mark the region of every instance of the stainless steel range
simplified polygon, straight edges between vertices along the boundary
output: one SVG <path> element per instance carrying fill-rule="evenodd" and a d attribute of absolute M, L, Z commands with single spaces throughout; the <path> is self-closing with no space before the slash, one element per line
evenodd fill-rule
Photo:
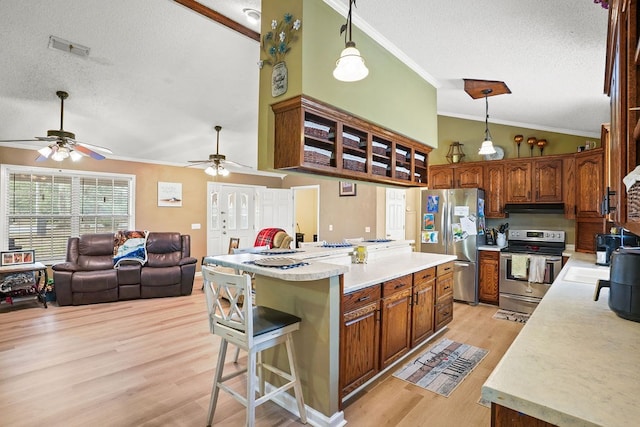
<path fill-rule="evenodd" d="M 502 249 L 500 255 L 499 302 L 500 308 L 524 313 L 532 313 L 559 273 L 562 267 L 562 253 L 565 248 L 565 232 L 556 230 L 510 230 L 508 232 L 508 246 Z"/>

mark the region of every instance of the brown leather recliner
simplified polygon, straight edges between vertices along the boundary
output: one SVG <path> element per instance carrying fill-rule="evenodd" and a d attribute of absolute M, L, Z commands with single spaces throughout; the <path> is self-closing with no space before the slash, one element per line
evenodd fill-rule
<path fill-rule="evenodd" d="M 190 236 L 169 232 L 150 232 L 147 238 L 147 261 L 144 266 L 132 261 L 124 262 L 115 270 L 113 261 L 114 233 L 88 234 L 68 239 L 66 262 L 57 264 L 52 267 L 58 305 L 76 305 L 141 298 L 189 295 L 192 289 L 197 260 L 190 256 Z"/>

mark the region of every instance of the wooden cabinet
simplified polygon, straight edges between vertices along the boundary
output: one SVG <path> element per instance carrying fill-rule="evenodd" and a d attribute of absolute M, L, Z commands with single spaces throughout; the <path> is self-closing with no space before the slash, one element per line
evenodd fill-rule
<path fill-rule="evenodd" d="M 640 201 L 638 183 L 632 194 L 628 194 L 622 179 L 640 164 L 640 110 L 636 107 L 640 107 L 640 34 L 638 30 L 639 18 L 637 1 L 621 0 L 610 4 L 605 75 L 605 90 L 611 99 L 611 120 L 608 136 L 609 143 L 607 160 L 609 168 L 605 188 L 609 187 L 616 193 L 611 198 L 611 205 L 616 209 L 611 212 L 610 219 L 640 236 Z"/>
<path fill-rule="evenodd" d="M 576 182 L 576 193 L 575 200 L 576 212 L 576 217 L 587 217 L 602 218 L 603 216 L 600 211 L 600 203 L 604 194 L 603 159 L 603 153 L 600 149 L 588 154 L 582 153 L 576 156 L 575 164 Z"/>
<path fill-rule="evenodd" d="M 429 166 L 429 178 L 428 180 L 430 189 L 447 189 L 454 188 L 454 168 L 450 165 L 439 165 L 435 166 Z"/>
<path fill-rule="evenodd" d="M 479 163 L 475 164 L 468 164 L 444 165 L 430 166 L 429 171 L 429 189 L 435 189 L 466 188 L 483 188 L 484 176 L 484 168 L 482 164 Z"/>
<path fill-rule="evenodd" d="M 523 413 L 495 403 L 492 403 L 491 410 L 491 427 L 556 427 L 555 425 L 530 416 Z"/>
<path fill-rule="evenodd" d="M 553 159 L 515 160 L 506 162 L 505 167 L 506 195 L 506 203 L 551 203 L 562 202 L 563 198 L 562 187 L 562 171 L 563 165 L 561 157 Z"/>
<path fill-rule="evenodd" d="M 598 149 L 591 151 L 577 154 L 575 160 L 575 190 L 576 251 L 582 252 L 595 253 L 595 236 L 599 233 L 606 233 L 609 226 L 606 218 L 600 211 L 600 203 L 604 194 L 604 188 L 603 149 Z"/>
<path fill-rule="evenodd" d="M 413 274 L 412 316 L 411 329 L 411 347 L 415 347 L 427 338 L 434 333 L 434 291 L 436 276 L 436 268 L 432 267 Z"/>
<path fill-rule="evenodd" d="M 570 219 L 575 219 L 575 206 L 576 188 L 575 165 L 575 156 L 565 156 L 563 159 L 563 177 L 564 181 L 563 190 L 564 214 L 565 218 Z"/>
<path fill-rule="evenodd" d="M 274 168 L 279 169 L 290 169 L 352 179 L 408 186 L 427 186 L 428 155 L 432 148 L 416 141 L 351 115 L 341 110 L 305 96 L 298 96 L 273 105 L 275 133 L 274 146 Z"/>
<path fill-rule="evenodd" d="M 343 312 L 340 339 L 340 387 L 343 397 L 363 384 L 379 372 L 379 345 L 380 329 L 379 314 L 381 291 L 380 285 L 376 285 L 343 296 Z"/>
<path fill-rule="evenodd" d="M 525 160 L 516 160 L 507 162 L 504 167 L 505 179 L 505 199 L 506 203 L 527 203 L 532 201 L 531 188 L 532 176 L 531 161 Z"/>
<path fill-rule="evenodd" d="M 484 251 L 479 251 L 479 300 L 484 303 L 497 305 L 499 302 L 499 270 L 500 252 L 496 251 Z"/>
<path fill-rule="evenodd" d="M 453 262 L 449 262 L 447 263 L 441 264 L 436 267 L 436 281 L 435 304 L 434 311 L 435 309 L 435 324 L 434 326 L 436 331 L 452 321 L 453 317 Z"/>
<path fill-rule="evenodd" d="M 454 182 L 455 188 L 483 188 L 483 177 L 484 169 L 482 165 L 459 165 L 454 168 Z"/>
<path fill-rule="evenodd" d="M 504 210 L 505 194 L 504 165 L 501 163 L 496 164 L 490 163 L 484 167 L 485 199 L 485 216 L 488 218 L 504 218 L 505 216 Z"/>
<path fill-rule="evenodd" d="M 384 369 L 410 350 L 410 336 L 412 275 L 407 275 L 387 282 L 382 283 L 381 320 L 380 357 L 380 368 Z"/>
<path fill-rule="evenodd" d="M 533 192 L 534 202 L 543 203 L 555 203 L 563 201 L 563 195 L 562 191 L 563 185 L 562 174 L 563 166 L 562 159 L 537 159 L 533 161 L 534 174 L 533 187 Z"/>

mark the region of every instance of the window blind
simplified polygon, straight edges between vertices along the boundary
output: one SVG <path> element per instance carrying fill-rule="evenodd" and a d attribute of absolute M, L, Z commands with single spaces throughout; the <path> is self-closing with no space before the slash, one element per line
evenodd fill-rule
<path fill-rule="evenodd" d="M 130 175 L 112 174 L 97 174 L 89 172 L 55 170 L 43 168 L 3 167 L 3 191 L 5 195 L 4 224 L 2 235 L 7 239 L 9 250 L 31 249 L 35 250 L 36 260 L 42 262 L 51 262 L 65 260 L 68 237 L 82 234 L 111 232 L 135 228 L 133 211 L 134 177 Z"/>

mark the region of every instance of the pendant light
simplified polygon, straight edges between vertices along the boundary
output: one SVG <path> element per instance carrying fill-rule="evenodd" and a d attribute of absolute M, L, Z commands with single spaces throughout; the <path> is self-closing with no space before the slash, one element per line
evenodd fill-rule
<path fill-rule="evenodd" d="M 355 0 L 350 0 L 347 18 L 347 22 L 341 26 L 340 34 L 345 33 L 345 48 L 341 53 L 340 57 L 336 62 L 336 67 L 333 72 L 333 75 L 337 80 L 347 82 L 353 82 L 361 80 L 368 76 L 369 71 L 365 64 L 365 62 L 355 44 L 352 40 L 352 5 L 355 5 Z"/>
<path fill-rule="evenodd" d="M 485 138 L 478 153 L 480 155 L 487 155 L 496 153 L 489 130 L 488 125 L 488 97 L 491 92 L 492 94 L 492 89 L 483 89 L 482 93 L 484 94 L 486 106 L 485 131 Z"/>

